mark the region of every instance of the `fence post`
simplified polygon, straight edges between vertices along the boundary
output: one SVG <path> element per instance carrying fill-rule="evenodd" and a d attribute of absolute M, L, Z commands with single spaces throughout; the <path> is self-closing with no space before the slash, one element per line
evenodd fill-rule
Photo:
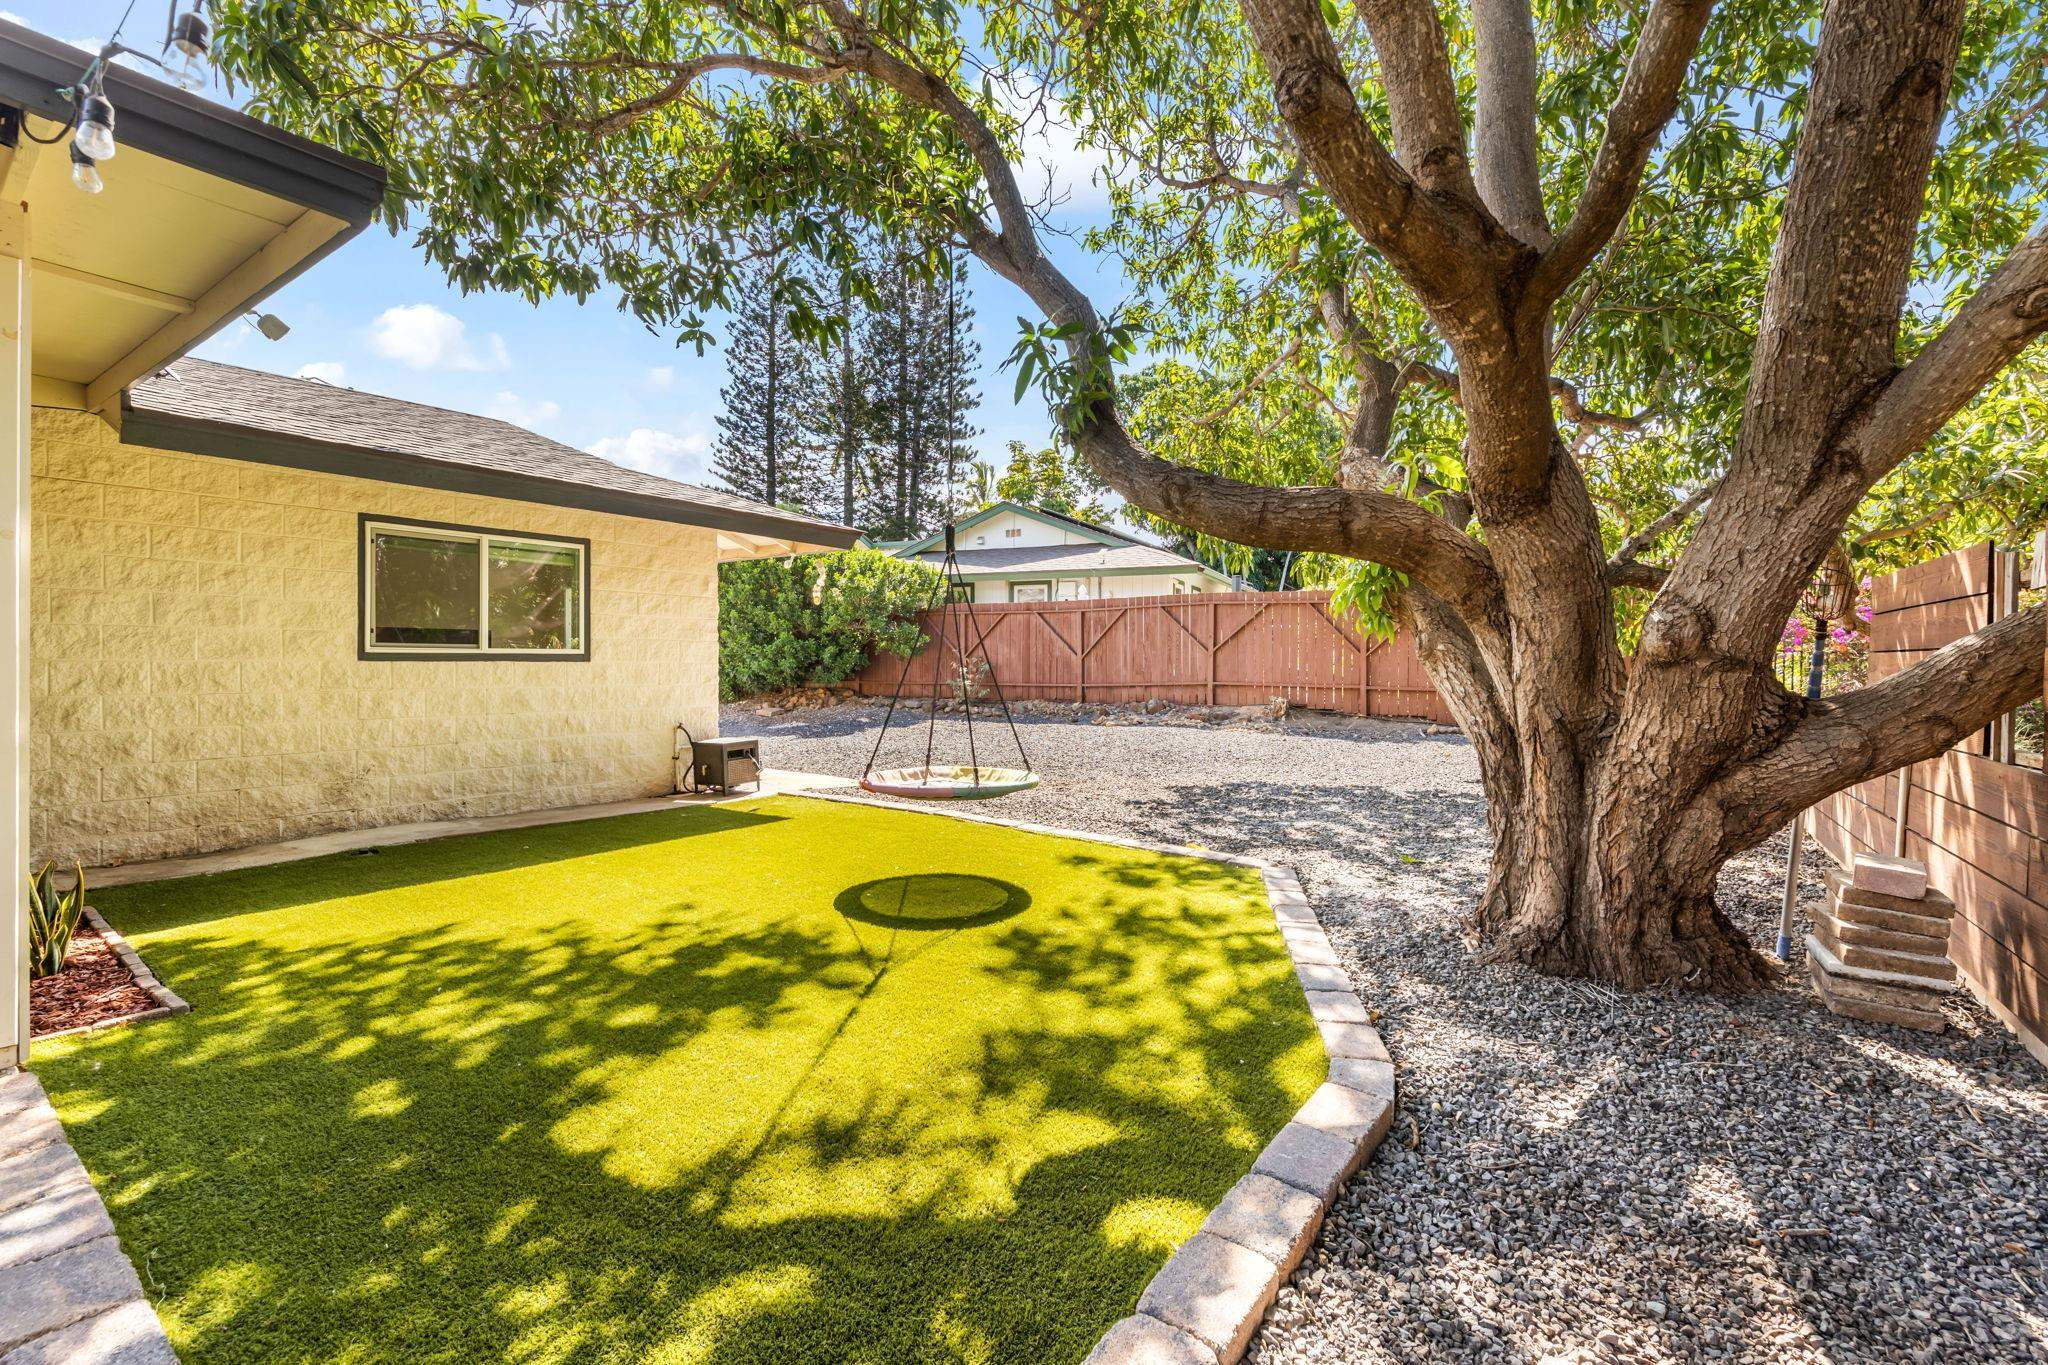
<path fill-rule="evenodd" d="M 1215 707 L 1217 700 L 1217 643 L 1219 626 L 1218 613 L 1219 604 L 1212 602 L 1209 606 L 1209 630 L 1205 647 L 1206 665 L 1206 701 L 1208 706 Z"/>

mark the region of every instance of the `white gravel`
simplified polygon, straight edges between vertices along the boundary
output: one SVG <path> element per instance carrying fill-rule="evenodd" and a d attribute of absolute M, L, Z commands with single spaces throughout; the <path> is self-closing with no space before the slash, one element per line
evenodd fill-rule
<path fill-rule="evenodd" d="M 1392 1134 L 1350 1187 L 1250 1351 L 1251 1362 L 1727 1360 L 1759 1362 L 2048 1362 L 2048 1073 L 1971 1001 L 1952 1005 L 1952 1031 L 1937 1037 L 1834 1018 L 1797 976 L 1779 989 L 1732 1001 L 1661 993 L 1630 995 L 1477 962 L 1459 927 L 1483 878 L 1486 848 L 1475 761 L 1465 742 L 1410 724 L 1297 715 L 1275 727 L 1099 726 L 1041 716 L 1022 719 L 1023 739 L 1046 784 L 1000 803 L 1015 818 L 1268 856 L 1295 866 L 1397 1061 L 1402 1106 Z M 725 733 L 760 733 L 770 766 L 858 775 L 880 718 L 879 707 L 848 706 L 769 717 L 732 707 Z M 1783 838 L 1731 865 L 1720 886 L 1723 905 L 1766 947 L 1774 935 L 1785 848 Z"/>

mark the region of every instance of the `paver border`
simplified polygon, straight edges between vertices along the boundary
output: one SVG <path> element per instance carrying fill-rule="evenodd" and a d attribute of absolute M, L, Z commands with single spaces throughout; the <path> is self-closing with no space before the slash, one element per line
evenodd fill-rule
<path fill-rule="evenodd" d="M 120 1243 L 102 1197 L 72 1147 L 40 1081 L 32 1072 L 17 1069 L 0 1073 L 0 1355 L 9 1361 L 71 1362 L 75 1365 L 176 1365 L 177 1358 L 134 1267 Z"/>
<path fill-rule="evenodd" d="M 789 795 L 937 817 L 1257 869 L 1325 1049 L 1329 1077 L 1281 1129 L 1190 1240 L 1177 1249 L 1142 1292 L 1134 1313 L 1118 1321 L 1099 1341 L 1082 1365 L 1236 1365 L 1344 1185 L 1377 1147 L 1392 1124 L 1397 1090 L 1394 1063 L 1350 983 L 1293 868 L 1256 857 L 1039 824 L 943 807 L 927 807 L 834 791 L 806 791 Z"/>
<path fill-rule="evenodd" d="M 161 981 L 128 942 L 94 907 L 88 905 L 82 910 L 85 919 L 109 946 L 137 984 L 156 1002 L 154 1007 L 134 1013 L 36 1035 L 32 1041 L 38 1043 L 52 1039 L 99 1031 L 173 1016 L 191 1011 L 191 1005 Z"/>

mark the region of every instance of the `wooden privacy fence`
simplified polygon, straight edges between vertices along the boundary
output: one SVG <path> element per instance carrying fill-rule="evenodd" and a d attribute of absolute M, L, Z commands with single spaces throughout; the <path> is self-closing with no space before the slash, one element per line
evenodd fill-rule
<path fill-rule="evenodd" d="M 1948 953 L 1974 994 L 2048 1063 L 2048 783 L 2035 758 L 2015 753 L 2009 717 L 1934 759 L 1835 794 L 1808 813 L 1813 836 L 1838 864 L 1847 865 L 1856 852 L 1902 853 L 1927 863 L 1931 881 L 1956 902 Z M 2017 599 L 2016 557 L 1994 552 L 1988 542 L 1902 571 L 1873 583 L 1870 680 L 1876 683 L 2013 610 Z"/>
<path fill-rule="evenodd" d="M 982 633 L 986 655 L 1007 699 L 1131 703 L 1155 699 L 1189 705 L 1256 705 L 1281 696 L 1293 705 L 1364 715 L 1417 718 L 1454 723 L 1423 668 L 1406 631 L 1386 643 L 1365 636 L 1331 607 L 1329 591 L 1260 592 L 958 606 L 954 623 Z M 903 660 L 885 653 L 853 680 L 864 695 L 890 695 L 903 675 Z M 928 698 L 938 685 L 935 644 L 913 658 L 903 685 L 906 697 Z M 920 621 L 929 639 L 938 638 L 934 613 Z"/>

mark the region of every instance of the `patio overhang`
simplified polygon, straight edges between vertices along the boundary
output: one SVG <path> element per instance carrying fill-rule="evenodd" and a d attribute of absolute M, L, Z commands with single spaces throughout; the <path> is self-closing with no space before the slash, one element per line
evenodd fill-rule
<path fill-rule="evenodd" d="M 77 48 L 0 20 L 0 203 L 27 206 L 33 229 L 26 242 L 36 333 L 32 356 L 34 404 L 109 412 L 125 386 L 211 337 L 365 227 L 384 199 L 384 174 L 377 168 L 115 64 L 105 73 L 105 92 L 117 111 L 118 154 L 101 168 L 105 189 L 89 195 L 72 186 L 67 125 L 72 105 L 59 92 L 76 81 L 91 57 Z"/>
<path fill-rule="evenodd" d="M 26 911 L 18 890 L 29 847 L 28 639 L 30 408 L 42 405 L 112 415 L 124 387 L 205 341 L 368 224 L 384 198 L 382 170 L 116 65 L 106 70 L 103 89 L 117 113 L 117 152 L 100 167 L 105 189 L 90 195 L 72 184 L 68 101 L 59 93 L 80 81 L 91 53 L 0 20 L 0 538 L 10 543 L 0 559 L 0 712 L 12 714 L 13 743 L 0 747 L 0 773 L 12 791 L 12 805 L 0 811 L 0 866 L 18 887 L 0 916 L 7 942 L 0 950 L 0 1073 L 26 1060 L 29 1034 Z"/>

